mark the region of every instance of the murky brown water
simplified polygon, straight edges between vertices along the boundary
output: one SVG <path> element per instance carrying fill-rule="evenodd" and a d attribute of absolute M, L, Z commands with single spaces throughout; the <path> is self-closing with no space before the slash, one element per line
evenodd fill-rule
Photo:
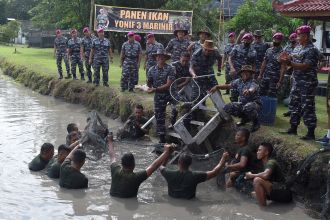
<path fill-rule="evenodd" d="M 199 185 L 196 199 L 187 201 L 172 199 L 167 196 L 167 187 L 165 182 L 158 172 L 141 185 L 137 199 L 117 199 L 109 197 L 110 181 L 109 157 L 105 154 L 102 160 L 95 162 L 88 161 L 82 170 L 89 178 L 90 187 L 86 190 L 65 190 L 60 188 L 57 181 L 51 180 L 43 173 L 33 173 L 28 170 L 27 164 L 39 151 L 42 142 L 51 142 L 57 146 L 65 142 L 66 126 L 69 122 L 77 122 L 83 129 L 88 111 L 80 105 L 72 105 L 52 98 L 39 95 L 12 82 L 0 79 L 0 211 L 0 219 L 116 219 L 201 219 L 233 220 L 254 219 L 277 220 L 281 219 L 292 220 L 297 219 L 301 220 L 310 219 L 297 204 L 283 205 L 272 205 L 265 210 L 260 210 L 255 201 L 234 191 L 230 192 L 223 192 L 218 190 L 214 180 Z M 118 154 L 131 150 L 136 155 L 137 169 L 145 168 L 154 158 L 150 147 L 120 145 L 116 147 Z M 206 167 L 206 165 L 213 165 L 211 160 L 194 164 L 195 167 Z M 117 127 L 118 123 L 108 119 L 109 127 Z"/>

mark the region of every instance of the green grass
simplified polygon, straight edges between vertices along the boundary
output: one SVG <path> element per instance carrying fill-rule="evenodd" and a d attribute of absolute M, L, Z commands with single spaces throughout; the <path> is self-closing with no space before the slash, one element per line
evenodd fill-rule
<path fill-rule="evenodd" d="M 4 57 L 9 61 L 17 64 L 22 65 L 39 73 L 49 75 L 49 74 L 57 76 L 57 70 L 55 60 L 53 56 L 53 49 L 49 49 L 29 48 L 20 46 L 16 46 L 17 52 L 15 55 L 14 50 L 15 47 L 7 46 L 0 45 L 0 57 Z M 316 97 L 316 105 L 318 121 L 318 126 L 316 132 L 317 136 L 322 136 L 325 132 L 327 128 L 327 115 L 325 101 L 325 97 Z M 110 86 L 119 87 L 120 80 L 121 74 L 121 70 L 119 67 L 119 57 L 116 53 L 114 57 L 114 62 L 110 65 L 109 78 Z M 287 108 L 281 104 L 279 104 L 277 110 L 277 115 L 275 125 L 269 128 L 276 132 L 280 130 L 288 127 L 289 123 L 288 124 L 289 119 L 282 117 L 282 114 L 287 111 Z M 145 72 L 141 66 L 139 73 L 139 83 L 144 84 L 146 80 Z M 327 74 L 319 74 L 319 80 L 327 80 Z M 305 126 L 300 126 L 299 134 L 304 134 L 306 131 Z M 223 76 L 217 77 L 219 83 L 225 83 L 224 74 Z M 224 95 L 224 100 L 229 103 L 229 97 Z M 63 62 L 63 70 L 64 68 L 64 64 Z"/>

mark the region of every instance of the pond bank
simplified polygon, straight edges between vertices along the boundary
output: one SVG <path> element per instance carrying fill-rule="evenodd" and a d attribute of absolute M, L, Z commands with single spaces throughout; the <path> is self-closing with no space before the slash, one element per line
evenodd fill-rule
<path fill-rule="evenodd" d="M 116 118 L 120 117 L 121 121 L 125 121 L 132 112 L 132 107 L 138 103 L 142 103 L 145 108 L 147 116 L 153 115 L 153 100 L 151 96 L 145 95 L 138 93 L 133 94 L 129 93 L 121 93 L 118 88 L 95 87 L 95 86 L 84 82 L 71 80 L 57 80 L 54 76 L 50 76 L 45 73 L 38 73 L 30 70 L 23 66 L 19 66 L 9 62 L 4 59 L 0 59 L 0 67 L 5 75 L 10 76 L 18 82 L 41 94 L 59 98 L 71 103 L 81 104 L 89 108 L 97 110 L 112 118 Z M 270 127 L 263 127 L 251 136 L 251 145 L 256 146 L 262 142 L 268 141 L 274 144 L 276 151 L 276 156 L 285 172 L 289 175 L 294 173 L 302 160 L 309 154 L 318 149 L 314 143 L 302 141 L 295 137 L 291 137 L 280 135 L 272 130 Z M 296 184 L 294 188 L 299 200 L 303 201 L 310 208 L 319 210 L 322 202 L 321 196 L 325 194 L 326 178 L 326 166 L 328 158 L 321 158 L 314 163 L 309 174 L 301 184 Z M 219 128 L 219 138 L 215 141 L 218 143 L 223 143 L 225 138 L 232 138 L 235 130 L 231 130 L 230 135 L 223 135 Z"/>

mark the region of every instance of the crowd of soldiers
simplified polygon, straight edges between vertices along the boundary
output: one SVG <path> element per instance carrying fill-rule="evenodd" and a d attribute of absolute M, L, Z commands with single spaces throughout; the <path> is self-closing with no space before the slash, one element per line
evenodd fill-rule
<path fill-rule="evenodd" d="M 260 126 L 259 119 L 259 114 L 262 107 L 260 96 L 276 97 L 284 83 L 285 75 L 291 74 L 291 87 L 289 108 L 290 112 L 290 127 L 284 134 L 297 135 L 297 128 L 302 117 L 308 130 L 306 135 L 301 138 L 307 140 L 315 140 L 314 131 L 316 127 L 315 100 L 315 91 L 318 83 L 317 78 L 318 62 L 323 59 L 319 51 L 312 43 L 310 26 L 303 25 L 289 36 L 289 43 L 283 50 L 282 46 L 285 36 L 279 32 L 273 33 L 272 43 L 264 43 L 261 31 L 250 33 L 241 32 L 237 39 L 234 32 L 228 34 L 229 42 L 222 57 L 211 39 L 211 34 L 205 30 L 198 32 L 199 40 L 195 42 L 188 41 L 188 30 L 174 30 L 175 37 L 165 47 L 156 41 L 155 37 L 152 33 L 147 35 L 146 55 L 144 66 L 146 70 L 148 93 L 154 93 L 154 109 L 156 121 L 156 129 L 161 143 L 166 143 L 166 131 L 165 120 L 167 103 L 174 103 L 169 91 L 172 83 L 177 79 L 184 77 L 194 78 L 200 87 L 201 93 L 198 102 L 208 93 L 224 90 L 229 94 L 231 102 L 223 106 L 226 112 L 241 119 L 237 126 L 252 122 L 252 129 L 241 128 L 236 132 L 235 141 L 239 148 L 233 157 L 233 162 L 226 163 L 230 155 L 225 151 L 215 168 L 207 172 L 197 172 L 188 170 L 193 160 L 190 154 L 181 154 L 178 161 L 178 170 L 172 170 L 165 167 L 167 160 L 173 151 L 173 146 L 165 144 L 163 152 L 147 169 L 134 173 L 135 161 L 133 153 L 127 153 L 122 156 L 120 164 L 116 162 L 112 136 L 107 138 L 111 163 L 111 171 L 112 177 L 110 195 L 116 197 L 136 197 L 141 183 L 160 167 L 161 172 L 168 184 L 168 193 L 171 197 L 190 199 L 195 197 L 196 187 L 199 183 L 218 176 L 221 171 L 226 174 L 225 187 L 237 186 L 244 180 L 252 180 L 255 195 L 260 205 L 265 207 L 267 199 L 278 201 L 291 201 L 291 195 L 282 190 L 277 188 L 275 183 L 283 182 L 283 177 L 276 160 L 270 159 L 273 149 L 270 143 L 262 143 L 255 152 L 247 146 L 250 133 L 258 130 Z M 91 47 L 83 46 L 90 34 L 89 29 L 84 29 L 85 37 L 82 41 L 77 39 L 75 30 L 71 31 L 72 37 L 67 44 L 72 67 L 67 76 L 76 78 L 75 64 L 80 68 L 82 55 L 86 53 L 89 65 L 93 64 L 94 71 L 94 83 L 98 85 L 100 67 L 107 72 L 109 67 L 109 60 L 112 56 L 109 42 L 104 37 L 104 31 L 101 27 L 98 31 L 98 38 L 91 40 Z M 78 129 L 68 135 L 70 147 L 59 147 L 58 163 L 56 168 L 60 179 L 60 186 L 68 188 L 83 188 L 88 187 L 88 179 L 79 171 L 85 161 L 86 155 L 83 151 L 79 150 Z M 129 40 L 122 45 L 121 58 L 122 73 L 121 84 L 122 91 L 132 91 L 137 83 L 138 71 L 142 57 L 141 46 L 135 37 L 134 33 L 130 32 L 127 36 Z M 143 107 L 139 104 L 135 109 L 135 114 L 124 126 L 133 130 L 124 131 L 122 138 L 134 133 L 134 138 L 139 138 L 148 132 L 148 128 L 142 128 L 142 124 L 148 120 L 143 117 Z M 44 144 L 41 149 L 40 153 L 29 165 L 29 169 L 37 171 L 45 168 L 54 155 L 54 147 L 49 144 Z M 59 30 L 55 44 L 59 64 L 62 58 L 66 61 L 65 42 Z M 226 76 L 226 84 L 219 85 L 216 79 L 213 66 L 217 63 L 218 72 L 225 66 Z M 174 124 L 177 112 L 174 108 L 171 122 Z M 107 87 L 108 77 L 103 75 L 103 82 Z M 83 67 L 82 69 L 80 78 L 84 79 Z M 166 62 L 171 59 L 170 65 Z M 261 167 L 255 167 L 259 163 Z M 62 74 L 59 69 L 61 79 Z"/>
<path fill-rule="evenodd" d="M 235 187 L 239 188 L 244 182 L 253 184 L 253 190 L 252 194 L 257 198 L 260 206 L 267 206 L 267 199 L 279 202 L 290 202 L 292 198 L 291 194 L 283 193 L 282 187 L 284 183 L 284 178 L 281 170 L 276 160 L 270 158 L 273 151 L 272 145 L 268 143 L 261 143 L 256 152 L 252 151 L 248 145 L 250 133 L 246 128 L 241 128 L 236 133 L 234 141 L 238 148 L 233 161 L 230 162 L 231 155 L 227 152 L 224 152 L 216 166 L 212 169 L 208 171 L 191 171 L 190 168 L 193 159 L 191 155 L 186 153 L 181 154 L 178 160 L 178 168 L 175 169 L 166 167 L 167 161 L 175 149 L 175 145 L 171 144 L 164 144 L 163 151 L 158 158 L 153 161 L 147 168 L 139 171 L 135 171 L 135 156 L 131 153 L 126 153 L 121 156 L 121 163 L 117 162 L 113 138 L 111 133 L 105 138 L 108 148 L 111 166 L 111 184 L 110 193 L 111 197 L 128 198 L 137 197 L 138 191 L 141 184 L 146 180 L 159 168 L 161 173 L 168 185 L 168 195 L 174 198 L 185 199 L 193 199 L 196 195 L 197 185 L 218 176 L 218 183 L 223 181 L 221 186 L 226 187 Z M 45 170 L 48 177 L 52 179 L 59 179 L 58 183 L 60 187 L 68 189 L 81 189 L 88 188 L 89 182 L 89 178 L 80 171 L 84 165 L 87 157 L 82 145 L 82 132 L 80 132 L 76 124 L 70 123 L 67 127 L 68 134 L 66 139 L 66 143 L 59 146 L 57 151 L 57 155 L 54 157 L 54 146 L 50 143 L 45 143 L 40 147 L 40 152 L 28 165 L 29 169 L 35 172 Z M 142 116 L 142 111 L 141 106 L 137 106 L 136 110 L 136 114 Z"/>

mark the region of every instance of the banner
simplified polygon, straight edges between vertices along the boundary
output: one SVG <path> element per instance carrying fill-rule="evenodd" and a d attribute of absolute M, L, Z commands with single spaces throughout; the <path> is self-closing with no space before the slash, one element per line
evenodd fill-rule
<path fill-rule="evenodd" d="M 99 5 L 95 5 L 94 31 L 101 27 L 106 31 L 127 32 L 132 31 L 138 33 L 147 33 L 151 32 L 157 34 L 173 34 L 173 30 L 183 29 L 188 30 L 191 34 L 192 30 L 192 21 L 193 11 L 182 11 L 160 10 L 148 9 L 130 8 L 110 6 Z"/>

